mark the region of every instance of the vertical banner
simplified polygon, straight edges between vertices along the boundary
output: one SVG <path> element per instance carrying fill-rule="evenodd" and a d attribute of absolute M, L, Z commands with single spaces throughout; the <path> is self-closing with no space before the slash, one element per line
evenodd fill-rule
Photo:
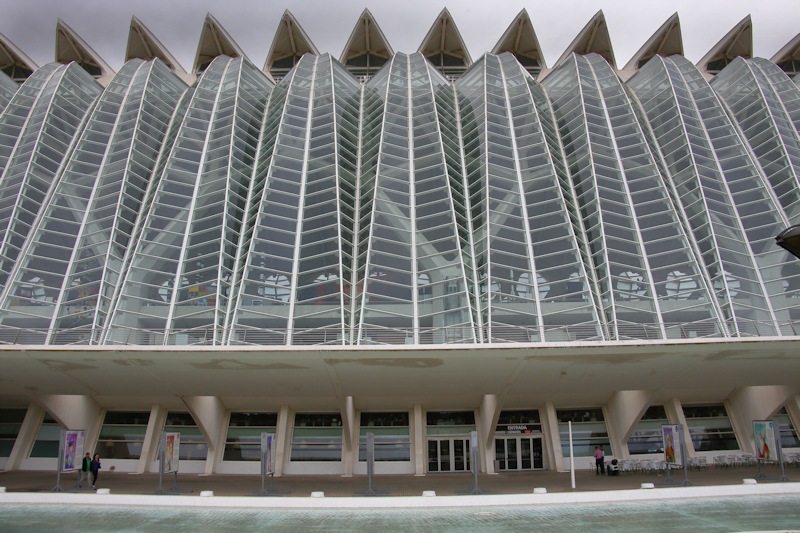
<path fill-rule="evenodd" d="M 263 432 L 261 435 L 261 444 L 262 460 L 265 467 L 265 474 L 274 474 L 273 453 L 273 442 L 274 434 Z"/>
<path fill-rule="evenodd" d="M 777 447 L 774 421 L 760 420 L 754 420 L 753 422 L 756 456 L 758 460 L 771 461 L 777 460 Z"/>
<path fill-rule="evenodd" d="M 682 444 L 680 438 L 680 425 L 662 425 L 662 435 L 664 455 L 666 464 L 682 465 L 683 458 L 682 449 Z"/>
<path fill-rule="evenodd" d="M 65 444 L 61 460 L 61 470 L 66 472 L 80 469 L 81 465 L 81 461 L 84 453 L 85 431 L 82 430 L 78 431 L 64 431 Z"/>
<path fill-rule="evenodd" d="M 180 433 L 166 433 L 165 436 L 164 473 L 179 472 L 179 459 L 180 437 Z"/>

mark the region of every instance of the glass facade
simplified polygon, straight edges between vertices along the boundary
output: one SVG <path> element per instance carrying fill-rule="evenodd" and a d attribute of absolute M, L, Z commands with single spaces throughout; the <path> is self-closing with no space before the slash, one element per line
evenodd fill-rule
<path fill-rule="evenodd" d="M 736 450 L 740 449 L 735 433 L 724 405 L 719 403 L 714 405 L 683 406 L 683 410 L 695 452 L 702 451 Z"/>
<path fill-rule="evenodd" d="M 588 340 L 650 340 L 795 335 L 800 317 L 800 265 L 773 238 L 800 217 L 800 89 L 777 65 L 761 59 L 734 59 L 711 81 L 681 56 L 653 57 L 626 83 L 600 54 L 569 55 L 539 83 L 512 53 L 486 54 L 450 80 L 422 53 L 395 53 L 363 79 L 328 55 L 305 54 L 276 84 L 243 57 L 216 56 L 190 88 L 159 60 L 130 59 L 104 88 L 79 65 L 49 64 L 34 71 L 21 86 L 0 74 L 0 342 L 25 344 L 252 345 L 512 343 Z"/>
<path fill-rule="evenodd" d="M 570 421 L 572 428 L 572 449 L 574 457 L 594 457 L 595 446 L 600 446 L 606 455 L 612 455 L 611 446 L 602 408 L 583 408 L 579 409 L 557 409 L 558 424 L 563 458 L 570 458 L 570 444 L 569 433 Z"/>
<path fill-rule="evenodd" d="M 223 458 L 224 461 L 260 461 L 262 456 L 261 443 L 262 433 L 276 434 L 277 418 L 277 413 L 263 413 L 235 412 L 230 414 Z"/>
<path fill-rule="evenodd" d="M 660 405 L 654 405 L 649 407 L 636 425 L 635 425 L 627 443 L 630 455 L 663 453 L 663 441 L 662 426 L 670 424 L 669 423 L 664 407 Z"/>
<path fill-rule="evenodd" d="M 110 411 L 106 413 L 97 444 L 97 451 L 101 453 L 104 458 L 111 459 L 140 459 L 150 415 L 148 411 L 136 412 L 126 412 Z"/>

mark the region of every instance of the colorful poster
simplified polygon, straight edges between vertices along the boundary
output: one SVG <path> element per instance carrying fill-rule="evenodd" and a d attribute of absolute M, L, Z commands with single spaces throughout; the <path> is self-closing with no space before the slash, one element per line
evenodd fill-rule
<path fill-rule="evenodd" d="M 85 431 L 82 430 L 78 431 L 64 431 L 64 453 L 61 465 L 62 471 L 71 471 L 80 469 L 80 462 L 83 454 L 85 435 Z"/>
<path fill-rule="evenodd" d="M 756 456 L 760 460 L 770 461 L 777 460 L 777 446 L 773 421 L 762 421 L 753 421 Z"/>
<path fill-rule="evenodd" d="M 680 425 L 662 425 L 662 434 L 665 462 L 669 464 L 682 465 L 682 458 L 680 436 Z"/>
<path fill-rule="evenodd" d="M 165 436 L 164 473 L 171 473 L 179 471 L 179 459 L 180 437 L 180 433 L 166 433 Z"/>

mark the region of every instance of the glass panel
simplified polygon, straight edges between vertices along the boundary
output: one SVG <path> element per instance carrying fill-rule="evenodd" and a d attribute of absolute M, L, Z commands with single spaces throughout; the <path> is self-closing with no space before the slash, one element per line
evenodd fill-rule
<path fill-rule="evenodd" d="M 291 446 L 291 461 L 342 461 L 342 426 L 340 416 L 336 414 L 310 414 L 298 413 L 295 417 L 295 422 Z"/>
<path fill-rule="evenodd" d="M 26 409 L 0 409 L 0 457 L 9 457 L 15 443 L 27 411 Z"/>
<path fill-rule="evenodd" d="M 276 434 L 277 418 L 277 413 L 255 413 L 246 412 L 242 413 L 231 413 L 223 458 L 224 461 L 261 461 L 261 437 L 262 433 Z"/>
<path fill-rule="evenodd" d="M 97 450 L 104 458 L 113 459 L 140 459 L 142 448 L 150 416 L 150 412 L 120 412 L 108 411 L 105 416 L 104 422 L 98 439 Z"/>

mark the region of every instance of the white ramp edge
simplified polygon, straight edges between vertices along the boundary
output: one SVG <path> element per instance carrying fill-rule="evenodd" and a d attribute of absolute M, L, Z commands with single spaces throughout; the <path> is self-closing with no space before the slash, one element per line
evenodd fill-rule
<path fill-rule="evenodd" d="M 233 508 L 294 509 L 327 509 L 471 507 L 527 505 L 545 505 L 579 503 L 617 503 L 621 502 L 694 498 L 788 494 L 800 494 L 800 483 L 767 483 L 769 484 L 655 488 L 647 490 L 592 491 L 552 493 L 445 496 L 430 497 L 422 496 L 405 496 L 373 498 L 367 497 L 234 497 L 216 496 L 212 498 L 198 496 L 109 494 L 99 497 L 95 494 L 10 492 L 0 493 L 0 504 L 27 504 L 133 506 L 204 507 Z"/>

